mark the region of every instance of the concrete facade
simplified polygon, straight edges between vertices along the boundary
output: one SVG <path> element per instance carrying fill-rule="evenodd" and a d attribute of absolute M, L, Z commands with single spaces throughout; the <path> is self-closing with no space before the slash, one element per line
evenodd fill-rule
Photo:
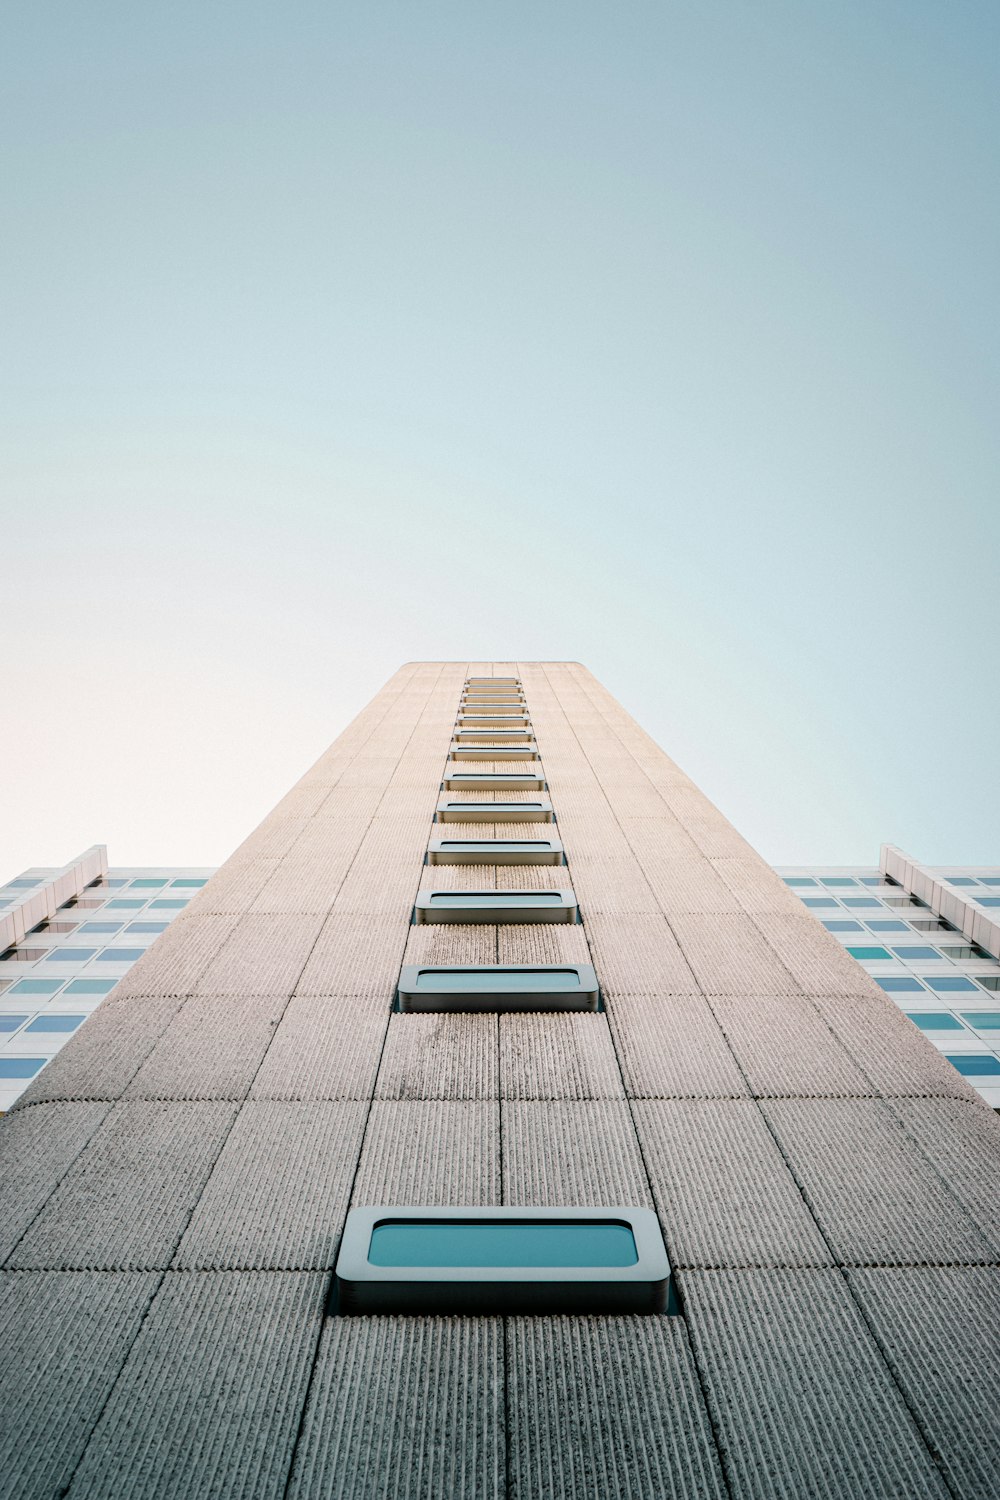
<path fill-rule="evenodd" d="M 1000 1460 L 996 1355 L 1000 1330 L 1000 1124 L 964 1081 L 599 683 L 578 663 L 411 663 L 400 670 L 164 933 L 0 1123 L 3 1204 L 0 1282 L 4 1492 L 21 1499 L 141 1497 L 519 1497 L 977 1497 L 994 1496 Z M 657 1211 L 683 1303 L 681 1317 L 336 1317 L 326 1311 L 339 1234 L 350 1205 L 632 1205 Z M 470 838 L 560 838 L 567 865 L 434 865 L 436 889 L 574 889 L 582 924 L 413 924 L 428 840 L 457 825 L 432 823 L 466 678 L 519 677 L 556 823 L 473 823 Z M 606 1007 L 598 1014 L 397 1014 L 391 1008 L 402 964 L 593 964 Z"/>

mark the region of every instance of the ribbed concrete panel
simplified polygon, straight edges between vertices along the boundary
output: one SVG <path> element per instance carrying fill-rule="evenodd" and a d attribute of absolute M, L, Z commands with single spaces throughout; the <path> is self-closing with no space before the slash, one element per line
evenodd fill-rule
<path fill-rule="evenodd" d="M 667 1318 L 510 1318 L 508 1328 L 508 1395 L 510 1406 L 510 1495 L 518 1500 L 580 1500 L 584 1497 L 618 1500 L 718 1500 L 727 1494 L 682 1320 Z"/>
<path fill-rule="evenodd" d="M 311 1353 L 319 1332 L 327 1276 L 315 1273 L 170 1273 L 159 1290 L 90 1442 L 71 1489 L 73 1500 L 213 1500 L 221 1496 L 279 1500 L 283 1493 L 308 1380 Z"/>
<path fill-rule="evenodd" d="M 642 870 L 662 910 L 672 919 L 677 914 L 741 914 L 741 908 L 733 892 L 715 873 L 707 860 L 697 857 L 668 858 L 664 856 L 653 857 L 644 854 L 638 857 Z"/>
<path fill-rule="evenodd" d="M 572 871 L 562 866 L 507 866 L 501 865 L 495 867 L 497 889 L 504 890 L 526 889 L 531 890 L 548 890 L 559 888 L 572 887 Z M 549 825 L 551 833 L 558 835 L 558 830 Z"/>
<path fill-rule="evenodd" d="M 116 1003 L 135 996 L 184 996 L 193 992 L 197 982 L 211 964 L 237 926 L 239 919 L 235 914 L 195 915 L 184 913 L 171 923 L 142 958 L 133 965 L 105 1003 Z"/>
<path fill-rule="evenodd" d="M 586 918 L 598 915 L 618 916 L 660 913 L 659 903 L 634 859 L 628 851 L 619 858 L 600 852 L 589 853 L 585 843 L 564 828 L 560 801 L 553 794 L 559 818 L 557 833 L 563 839 L 570 862 L 573 884 L 585 908 Z"/>
<path fill-rule="evenodd" d="M 368 1107 L 366 1103 L 251 1101 L 244 1105 L 214 1167 L 178 1249 L 173 1265 L 189 1269 L 332 1269 L 358 1159 Z"/>
<path fill-rule="evenodd" d="M 592 913 L 589 907 L 583 907 L 583 914 L 586 933 L 602 987 L 608 992 L 634 995 L 693 994 L 699 991 L 694 975 L 664 917 L 659 914 L 632 915 L 618 917 Z"/>
<path fill-rule="evenodd" d="M 1000 1367 L 996 1358 L 1000 1340 L 1000 1268 L 923 1268 L 863 1270 L 849 1272 L 850 1284 L 873 1328 L 907 1401 L 933 1449 L 955 1494 L 966 1500 L 995 1500 L 1000 1472 Z"/>
<path fill-rule="evenodd" d="M 746 1100 L 635 1101 L 633 1111 L 647 1172 L 674 1267 L 802 1266 L 832 1264 L 832 1256 L 755 1102 Z"/>
<path fill-rule="evenodd" d="M 647 861 L 666 860 L 704 863 L 704 858 L 683 826 L 669 814 L 658 790 L 650 786 L 649 795 L 655 796 L 660 805 L 658 814 L 654 816 L 634 814 L 628 810 L 633 798 L 616 794 L 613 799 L 614 810 L 622 833 L 637 860 L 643 864 Z"/>
<path fill-rule="evenodd" d="M 108 1104 L 75 1102 L 41 1105 L 16 1111 L 0 1125 L 0 1202 L 4 1206 L 0 1217 L 0 1264 L 6 1259 L 103 1122 L 109 1110 Z"/>
<path fill-rule="evenodd" d="M 551 1100 L 619 1099 L 624 1097 L 623 1083 L 606 1016 L 597 1014 L 567 1014 L 558 1015 L 507 1014 L 499 1016 L 500 1077 L 502 1098 L 510 1100 Z"/>
<path fill-rule="evenodd" d="M 998 1190 L 998 1162 L 1000 1158 L 1000 1117 L 977 1100 L 973 1102 L 921 1099 L 892 1101 L 889 1107 L 924 1154 L 936 1165 L 952 1191 L 1000 1257 L 1000 1194 Z"/>
<path fill-rule="evenodd" d="M 499 1106 L 497 1102 L 400 1102 L 376 1101 L 372 1106 L 352 1201 L 356 1204 L 489 1204 L 499 1202 Z"/>
<path fill-rule="evenodd" d="M 240 915 L 250 908 L 263 891 L 281 864 L 281 859 L 276 857 L 259 857 L 235 855 L 213 875 L 206 885 L 191 901 L 185 915 Z"/>
<path fill-rule="evenodd" d="M 680 819 L 686 831 L 701 853 L 708 858 L 754 858 L 754 852 L 750 846 L 723 817 L 712 809 L 708 815 L 701 817 L 681 815 Z M 663 790 L 664 797 L 673 812 L 679 812 L 674 802 L 679 789 L 683 795 L 685 790 L 666 786 Z M 711 805 L 705 802 L 706 808 Z"/>
<path fill-rule="evenodd" d="M 427 821 L 425 817 L 422 827 L 419 848 L 404 848 L 356 859 L 346 877 L 332 909 L 333 917 L 362 916 L 375 919 L 408 915 L 417 889 L 419 874 L 419 861 L 426 845 Z"/>
<path fill-rule="evenodd" d="M 489 1099 L 499 1096 L 497 1016 L 489 1014 L 448 1014 L 420 1015 L 396 1014 L 390 1020 L 375 1091 L 376 1098 L 396 1100 L 465 1099 Z"/>
<path fill-rule="evenodd" d="M 185 1002 L 163 1033 L 125 1092 L 128 1098 L 163 1099 L 240 1099 L 244 1098 L 270 1044 L 288 1001 L 285 997 L 236 997 L 211 995 L 195 997 Z"/>
<path fill-rule="evenodd" d="M 328 789 L 321 785 L 300 782 L 293 787 L 279 802 L 272 811 L 271 817 L 302 819 L 309 819 L 315 815 L 328 797 Z"/>
<path fill-rule="evenodd" d="M 497 931 L 497 947 L 498 961 L 503 964 L 528 965 L 539 964 L 590 963 L 590 955 L 583 926 L 567 924 L 521 924 L 498 926 Z"/>
<path fill-rule="evenodd" d="M 330 844 L 330 837 L 348 839 L 358 844 L 379 803 L 379 793 L 368 789 L 342 788 L 337 784 L 327 795 L 295 848 L 296 855 L 311 852 L 307 846 L 313 838 L 324 848 L 337 847 Z"/>
<path fill-rule="evenodd" d="M 179 997 L 139 997 L 120 1004 L 109 1004 L 106 999 L 44 1069 L 17 1102 L 15 1110 L 49 1100 L 97 1098 L 113 1100 L 121 1097 L 144 1061 L 185 1002 Z"/>
<path fill-rule="evenodd" d="M 193 1102 L 173 1103 L 130 1101 L 116 1104 L 60 1182 L 8 1261 L 11 1266 L 29 1269 L 151 1269 L 168 1265 L 237 1112 L 233 1104 Z"/>
<path fill-rule="evenodd" d="M 686 1316 L 733 1495 L 743 1500 L 857 1500 L 861 1496 L 875 1500 L 946 1500 L 948 1493 L 838 1271 L 816 1270 L 681 1271 L 679 1275 Z"/>
<path fill-rule="evenodd" d="M 272 815 L 265 819 L 234 853 L 233 859 L 260 858 L 283 858 L 309 824 L 309 819 L 283 817 Z M 217 874 L 226 873 L 228 863 Z"/>
<path fill-rule="evenodd" d="M 256 915 L 305 914 L 326 916 L 337 897 L 354 858 L 353 850 L 330 851 L 325 857 L 290 855 L 282 861 L 268 882 L 260 890 L 249 908 Z"/>
<path fill-rule="evenodd" d="M 437 965 L 492 964 L 497 963 L 497 927 L 493 925 L 465 924 L 431 924 L 411 927 L 408 933 L 403 960 L 405 964 Z M 398 981 L 399 969 L 398 965 L 393 982 Z"/>
<path fill-rule="evenodd" d="M 302 971 L 296 989 L 297 995 L 335 995 L 384 996 L 388 1004 L 394 992 L 409 927 L 409 911 L 397 917 L 371 917 L 333 914 L 326 920 Z"/>
<path fill-rule="evenodd" d="M 260 995 L 291 994 L 323 926 L 323 918 L 313 915 L 248 915 L 241 918 L 228 940 L 205 970 L 196 986 L 196 992 L 205 995 Z"/>
<path fill-rule="evenodd" d="M 610 1022 L 628 1094 L 638 1097 L 747 1097 L 749 1089 L 707 1001 L 701 996 L 654 997 L 617 995 L 606 997 Z"/>
<path fill-rule="evenodd" d="M 302 1100 L 364 1099 L 371 1096 L 389 1016 L 389 997 L 379 999 L 324 995 L 293 996 L 274 1034 L 274 1038 L 249 1090 L 252 1098 Z"/>
<path fill-rule="evenodd" d="M 7 1419 L 0 1426 L 0 1490 L 12 1500 L 49 1500 L 65 1493 L 105 1400 L 114 1383 L 160 1278 L 158 1273 L 63 1272 L 44 1277 L 28 1272 L 0 1272 L 0 1407 Z"/>
<path fill-rule="evenodd" d="M 755 1095 L 790 1095 L 847 1097 L 873 1095 L 873 1086 L 851 1058 L 812 1004 L 805 997 L 745 995 L 738 996 L 715 996 L 709 1003 Z"/>
<path fill-rule="evenodd" d="M 427 866 L 420 871 L 420 886 L 451 890 L 491 890 L 497 887 L 497 876 L 501 867 L 493 865 L 445 865 Z M 475 831 L 468 836 L 478 838 L 483 827 L 489 829 L 492 825 L 478 825 L 470 825 Z M 456 825 L 437 825 L 438 828 L 454 829 Z M 466 837 L 465 832 L 458 831 L 456 837 Z M 516 876 L 519 867 L 509 867 Z M 523 873 L 529 873 L 530 867 Z"/>
<path fill-rule="evenodd" d="M 897 1007 L 873 985 L 870 991 L 846 996 L 815 996 L 814 1003 L 830 1027 L 879 1093 L 892 1096 L 938 1096 L 979 1104 L 978 1097 L 966 1081 L 928 1041 Z"/>
<path fill-rule="evenodd" d="M 761 932 L 802 989 L 813 995 L 837 996 L 857 993 L 859 986 L 858 965 L 845 948 L 808 913 L 778 916 L 763 914 L 756 915 L 755 920 Z"/>
<path fill-rule="evenodd" d="M 497 1500 L 505 1494 L 503 1329 L 499 1319 L 481 1318 L 349 1317 L 326 1321 L 289 1492 L 289 1500 L 446 1500 Z"/>
<path fill-rule="evenodd" d="M 605 1205 L 653 1206 L 628 1104 L 616 1100 L 503 1103 L 503 1202 L 514 1205 Z"/>
<path fill-rule="evenodd" d="M 841 1262 L 889 1265 L 904 1263 L 977 1263 L 991 1260 L 994 1252 L 943 1182 L 935 1166 L 920 1151 L 890 1111 L 878 1100 L 769 1100 L 761 1106 L 822 1230 Z"/>
<path fill-rule="evenodd" d="M 712 869 L 733 893 L 742 910 L 752 914 L 801 915 L 801 904 L 781 878 L 756 857 L 725 857 L 710 860 Z"/>
<path fill-rule="evenodd" d="M 742 915 L 698 915 L 681 914 L 671 917 L 671 923 L 683 953 L 705 993 L 741 995 L 748 993 L 792 994 L 801 992 L 801 988 L 762 936 L 753 919 Z"/>

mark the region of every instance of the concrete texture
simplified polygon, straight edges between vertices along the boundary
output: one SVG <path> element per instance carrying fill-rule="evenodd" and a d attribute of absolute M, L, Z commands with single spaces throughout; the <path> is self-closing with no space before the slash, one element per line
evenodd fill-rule
<path fill-rule="evenodd" d="M 407 663 L 326 751 L 35 1081 L 0 1130 L 0 1334 L 7 1489 L 19 1499 L 380 1500 L 584 1500 L 804 1500 L 981 1500 L 994 1485 L 998 1456 L 997 1397 L 1000 1124 L 668 758 L 578 663 Z M 349 1206 L 407 1202 L 449 1205 L 615 1203 L 656 1206 L 679 1285 L 683 1316 L 634 1318 L 349 1318 L 329 1314 L 326 1294 Z M 564 843 L 568 866 L 426 866 L 456 712 L 467 673 L 520 676 L 556 821 L 536 831 Z M 607 1010 L 604 1015 L 393 1015 L 393 993 L 401 964 L 593 963 Z M 450 890 L 574 887 L 583 921 L 568 927 L 410 925 L 415 891 L 429 882 Z M 448 836 L 526 837 L 530 823 L 446 824 Z"/>

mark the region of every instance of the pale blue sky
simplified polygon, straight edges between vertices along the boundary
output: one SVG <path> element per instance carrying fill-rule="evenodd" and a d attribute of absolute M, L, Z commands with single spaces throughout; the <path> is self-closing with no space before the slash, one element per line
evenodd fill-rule
<path fill-rule="evenodd" d="M 2 412 L 7 689 L 2 876 L 106 840 L 115 861 L 219 863 L 404 658 L 569 657 L 589 664 L 768 858 L 778 863 L 873 861 L 884 838 L 931 862 L 999 862 L 997 636 L 1000 187 L 997 169 L 1000 8 L 991 4 L 859 3 L 521 4 L 123 4 L 33 2 L 9 17 L 3 48 Z"/>

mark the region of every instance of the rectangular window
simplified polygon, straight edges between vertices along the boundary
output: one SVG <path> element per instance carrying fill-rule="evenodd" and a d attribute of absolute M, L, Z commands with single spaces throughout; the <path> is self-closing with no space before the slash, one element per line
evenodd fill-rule
<path fill-rule="evenodd" d="M 428 864 L 535 864 L 560 865 L 564 863 L 563 848 L 559 840 L 531 840 L 497 839 L 480 840 L 432 839 L 428 846 Z"/>
<path fill-rule="evenodd" d="M 807 897 L 803 899 L 803 904 L 810 909 L 825 909 L 838 908 L 840 904 L 834 897 L 821 897 L 811 898 Z"/>
<path fill-rule="evenodd" d="M 907 1012 L 908 1018 L 922 1030 L 931 1032 L 946 1031 L 962 1031 L 963 1027 L 957 1018 L 946 1012 Z"/>
<path fill-rule="evenodd" d="M 533 732 L 530 728 L 459 728 L 454 731 L 455 741 L 459 744 L 475 744 L 488 743 L 498 745 L 526 744 L 531 741 Z"/>
<path fill-rule="evenodd" d="M 670 1268 L 656 1216 L 650 1209 L 630 1207 L 506 1208 L 418 1206 L 354 1208 L 348 1213 L 336 1269 L 334 1310 L 342 1315 L 390 1313 L 461 1314 L 589 1314 L 678 1312 Z"/>
<path fill-rule="evenodd" d="M 924 987 L 919 980 L 910 976 L 881 976 L 876 978 L 876 982 L 882 989 L 888 993 L 923 991 Z"/>
<path fill-rule="evenodd" d="M 521 760 L 529 762 L 539 759 L 536 743 L 512 744 L 471 745 L 453 741 L 450 747 L 450 757 L 456 761 L 468 761 L 483 760 L 488 761 Z"/>
<path fill-rule="evenodd" d="M 44 1065 L 46 1058 L 29 1058 L 0 1056 L 0 1081 L 7 1080 L 24 1080 L 32 1078 Z"/>
<path fill-rule="evenodd" d="M 28 1014 L 0 1014 L 0 1033 L 8 1034 L 16 1030 L 28 1020 Z"/>
<path fill-rule="evenodd" d="M 87 1018 L 83 1015 L 53 1014 L 41 1014 L 26 1029 L 26 1034 L 45 1033 L 68 1033 L 73 1031 Z"/>
<path fill-rule="evenodd" d="M 18 981 L 10 988 L 10 995 L 30 995 L 50 997 L 58 991 L 64 982 L 62 978 L 44 979 L 27 978 Z"/>
<path fill-rule="evenodd" d="M 99 961 L 106 963 L 133 963 L 143 956 L 147 950 L 143 948 L 122 948 L 110 947 L 102 950 L 99 956 Z"/>
<path fill-rule="evenodd" d="M 834 932 L 864 932 L 861 922 L 855 921 L 828 920 L 823 922 L 824 927 L 829 931 Z"/>
<path fill-rule="evenodd" d="M 530 822 L 547 823 L 553 820 L 552 803 L 547 799 L 514 802 L 490 800 L 481 802 L 467 802 L 451 799 L 441 799 L 437 806 L 437 822 Z"/>
<path fill-rule="evenodd" d="M 865 924 L 872 933 L 895 932 L 905 932 L 909 930 L 907 923 L 896 920 L 870 920 Z"/>
<path fill-rule="evenodd" d="M 443 785 L 446 790 L 545 790 L 545 780 L 540 770 L 511 772 L 452 772 L 446 776 Z"/>
<path fill-rule="evenodd" d="M 575 922 L 579 911 L 572 889 L 536 890 L 495 890 L 481 891 L 424 889 L 418 892 L 414 908 L 415 923 L 532 923 Z"/>
<path fill-rule="evenodd" d="M 990 1011 L 974 1012 L 962 1012 L 962 1018 L 970 1027 L 980 1032 L 989 1032 L 1000 1031 L 1000 1011 Z"/>
<path fill-rule="evenodd" d="M 851 956 L 862 962 L 869 961 L 891 961 L 891 956 L 887 948 L 872 946 L 850 946 L 846 949 Z"/>
<path fill-rule="evenodd" d="M 401 1011 L 438 1012 L 485 1012 L 558 1010 L 593 1011 L 600 1008 L 600 992 L 593 966 L 582 965 L 404 966 L 401 972 L 397 992 L 397 1008 Z"/>
<path fill-rule="evenodd" d="M 784 877 L 784 883 L 790 887 L 815 887 L 817 883 L 815 879 L 810 877 Z"/>
<path fill-rule="evenodd" d="M 892 951 L 894 955 L 905 962 L 935 960 L 941 958 L 938 950 L 930 946 L 920 945 L 911 945 L 907 946 L 894 946 Z"/>
<path fill-rule="evenodd" d="M 90 978 L 73 979 L 66 987 L 65 995 L 92 995 L 103 996 L 109 993 L 115 986 L 118 981 L 114 979 Z"/>
<path fill-rule="evenodd" d="M 46 961 L 65 963 L 84 963 L 93 957 L 97 950 L 93 948 L 62 947 L 53 949 L 45 955 Z"/>
<path fill-rule="evenodd" d="M 960 1054 L 946 1056 L 959 1073 L 970 1079 L 995 1079 L 1000 1082 L 1000 1059 L 990 1054 Z"/>
<path fill-rule="evenodd" d="M 959 976 L 928 976 L 923 976 L 925 984 L 938 993 L 975 992 L 977 987 L 971 979 Z"/>

